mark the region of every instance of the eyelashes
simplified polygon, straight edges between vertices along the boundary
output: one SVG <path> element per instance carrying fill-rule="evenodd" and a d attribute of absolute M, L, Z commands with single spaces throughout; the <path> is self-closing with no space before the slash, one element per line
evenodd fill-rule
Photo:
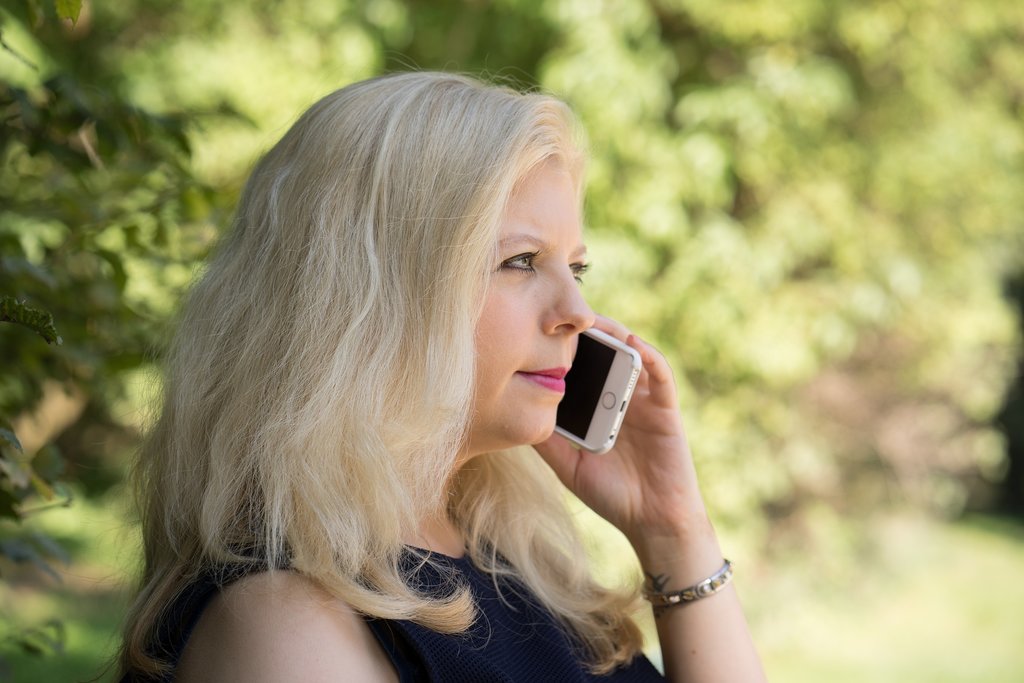
<path fill-rule="evenodd" d="M 516 270 L 524 272 L 534 272 L 534 261 L 540 252 L 529 252 L 527 253 L 519 254 L 503 261 L 501 265 L 501 269 L 507 269 Z"/>
<path fill-rule="evenodd" d="M 577 263 L 570 266 L 573 273 L 573 277 L 578 283 L 582 284 L 583 280 L 583 276 L 587 273 L 590 268 L 590 263 Z"/>
<path fill-rule="evenodd" d="M 510 270 L 528 274 L 532 274 L 536 272 L 535 261 L 541 252 L 528 252 L 516 255 L 503 261 L 500 267 L 501 270 Z M 572 263 L 569 267 L 575 280 L 579 283 L 582 283 L 584 274 L 590 269 L 590 263 Z"/>

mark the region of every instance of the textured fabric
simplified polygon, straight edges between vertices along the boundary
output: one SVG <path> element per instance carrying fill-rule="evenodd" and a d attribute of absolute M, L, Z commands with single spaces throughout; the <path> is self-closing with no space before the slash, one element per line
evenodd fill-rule
<path fill-rule="evenodd" d="M 594 676 L 586 671 L 576 654 L 570 640 L 551 614 L 520 586 L 510 581 L 500 582 L 500 593 L 491 577 L 478 570 L 467 558 L 453 558 L 436 554 L 431 555 L 432 563 L 421 563 L 409 554 L 412 579 L 420 590 L 439 595 L 452 590 L 452 578 L 469 586 L 478 607 L 478 617 L 467 633 L 456 635 L 441 634 L 408 621 L 366 618 L 366 622 L 398 672 L 400 683 L 440 682 L 499 683 L 556 681 L 560 683 L 603 681 L 618 683 L 639 683 L 664 680 L 644 656 L 637 657 L 630 665 L 605 676 Z M 233 568 L 205 573 L 185 590 L 166 612 L 152 652 L 175 666 L 203 610 L 218 591 L 248 573 L 245 569 Z M 120 683 L 147 683 L 154 680 L 127 672 Z"/>
<path fill-rule="evenodd" d="M 637 657 L 630 665 L 605 676 L 597 676 L 587 672 L 576 653 L 570 640 L 551 613 L 539 605 L 529 592 L 512 581 L 503 580 L 496 586 L 493 579 L 476 568 L 468 558 L 454 558 L 432 554 L 431 558 L 439 567 L 425 563 L 412 575 L 422 591 L 440 595 L 451 589 L 451 578 L 444 576 L 450 567 L 468 584 L 478 607 L 477 619 L 466 634 L 454 635 L 442 634 L 411 622 L 368 619 L 368 623 L 399 672 L 400 683 L 417 683 L 421 681 L 488 683 L 506 683 L 551 681 L 561 683 L 604 681 L 619 683 L 662 681 L 662 677 L 645 656 Z"/>
<path fill-rule="evenodd" d="M 264 571 L 265 567 L 238 565 L 207 569 L 198 578 L 186 587 L 164 612 L 158 625 L 155 640 L 150 646 L 148 651 L 154 657 L 170 664 L 173 670 L 177 665 L 189 638 L 205 608 L 218 591 L 248 574 Z M 163 676 L 143 675 L 132 670 L 123 674 L 120 683 L 173 683 L 173 673 Z"/>

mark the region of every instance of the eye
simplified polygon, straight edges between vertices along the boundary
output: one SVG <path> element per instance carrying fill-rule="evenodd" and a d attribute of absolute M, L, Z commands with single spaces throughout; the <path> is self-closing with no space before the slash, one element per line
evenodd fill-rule
<path fill-rule="evenodd" d="M 578 283 L 582 284 L 584 275 L 590 268 L 590 263 L 575 263 L 570 266 L 574 278 Z"/>
<path fill-rule="evenodd" d="M 534 272 L 534 260 L 538 254 L 537 252 L 529 252 L 514 256 L 502 262 L 501 269 L 510 269 L 530 273 Z"/>

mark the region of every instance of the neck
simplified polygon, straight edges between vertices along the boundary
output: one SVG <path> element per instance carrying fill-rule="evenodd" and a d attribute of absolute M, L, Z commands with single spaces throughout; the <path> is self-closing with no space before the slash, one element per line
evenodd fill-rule
<path fill-rule="evenodd" d="M 463 533 L 452 521 L 445 506 L 441 505 L 438 510 L 422 519 L 415 531 L 404 539 L 407 545 L 454 557 L 462 557 L 465 553 L 465 539 Z M 459 452 L 456 462 L 443 489 L 450 494 L 459 486 L 458 478 L 462 466 L 475 455 L 465 445 Z M 442 500 L 448 500 L 447 494 Z"/>
<path fill-rule="evenodd" d="M 441 513 L 429 517 L 421 522 L 415 534 L 406 540 L 408 545 L 454 557 L 462 557 L 465 553 L 465 540 L 463 534 L 455 525 L 446 514 Z"/>

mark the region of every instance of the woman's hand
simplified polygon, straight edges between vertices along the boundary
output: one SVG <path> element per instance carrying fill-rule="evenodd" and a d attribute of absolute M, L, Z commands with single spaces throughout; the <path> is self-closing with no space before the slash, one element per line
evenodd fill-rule
<path fill-rule="evenodd" d="M 659 592 L 679 590 L 706 578 L 723 565 L 722 554 L 699 493 L 694 466 L 677 404 L 677 396 L 671 370 L 661 354 L 614 321 L 598 317 L 595 327 L 621 340 L 640 352 L 643 367 L 615 447 L 603 456 L 577 450 L 564 438 L 555 434 L 535 448 L 563 481 L 582 501 L 624 533 L 635 548 L 651 589 Z M 671 681 L 765 681 L 765 677 L 733 586 L 727 586 L 719 593 L 690 605 L 671 608 L 656 619 L 667 679 Z"/>
<path fill-rule="evenodd" d="M 671 370 L 662 354 L 614 321 L 599 316 L 594 327 L 613 336 L 639 351 L 642 362 L 642 369 L 614 448 L 601 456 L 576 449 L 569 441 L 557 434 L 535 447 L 566 486 L 586 504 L 624 533 L 636 547 L 650 537 L 679 537 L 689 526 L 706 524 L 706 517 L 677 401 L 677 395 Z"/>

